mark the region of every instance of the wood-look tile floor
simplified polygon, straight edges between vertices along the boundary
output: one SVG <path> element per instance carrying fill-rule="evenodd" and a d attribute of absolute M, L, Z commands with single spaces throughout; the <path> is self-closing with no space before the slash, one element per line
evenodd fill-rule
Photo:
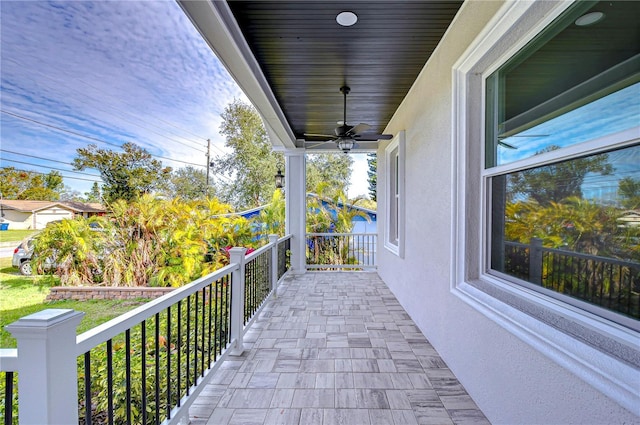
<path fill-rule="evenodd" d="M 487 419 L 376 273 L 346 272 L 316 272 L 285 278 L 278 290 L 278 297 L 270 300 L 245 336 L 245 351 L 242 356 L 228 357 L 217 370 L 190 409 L 191 424 L 231 425 L 268 424 L 330 425 L 489 424 Z"/>

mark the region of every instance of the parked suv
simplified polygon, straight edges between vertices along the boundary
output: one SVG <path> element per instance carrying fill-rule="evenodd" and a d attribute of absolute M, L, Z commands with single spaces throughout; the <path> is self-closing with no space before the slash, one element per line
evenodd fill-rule
<path fill-rule="evenodd" d="M 32 236 L 23 241 L 15 248 L 12 259 L 12 266 L 17 267 L 22 275 L 29 276 L 33 275 L 34 273 L 31 262 L 33 254 L 35 240 Z M 49 269 L 53 267 L 53 262 L 48 258 L 43 265 L 44 269 Z"/>

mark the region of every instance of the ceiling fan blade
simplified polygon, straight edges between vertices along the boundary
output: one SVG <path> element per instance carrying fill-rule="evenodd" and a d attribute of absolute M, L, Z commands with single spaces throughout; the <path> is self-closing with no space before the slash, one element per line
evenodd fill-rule
<path fill-rule="evenodd" d="M 317 141 L 319 142 L 311 141 L 305 141 L 306 148 L 307 148 L 311 149 L 328 143 L 334 143 L 337 141 L 335 140 L 328 140 L 324 141 Z"/>
<path fill-rule="evenodd" d="M 364 133 L 366 134 L 361 134 L 353 136 L 358 140 L 361 141 L 370 141 L 385 140 L 389 140 L 393 138 L 393 135 L 387 134 L 368 134 Z"/>
<path fill-rule="evenodd" d="M 360 123 L 348 130 L 347 134 L 351 134 L 355 135 L 367 130 L 371 127 L 369 124 L 364 123 Z"/>
<path fill-rule="evenodd" d="M 332 138 L 336 138 L 336 136 L 335 135 L 323 134 L 308 133 L 304 133 L 304 136 L 317 137 Z"/>

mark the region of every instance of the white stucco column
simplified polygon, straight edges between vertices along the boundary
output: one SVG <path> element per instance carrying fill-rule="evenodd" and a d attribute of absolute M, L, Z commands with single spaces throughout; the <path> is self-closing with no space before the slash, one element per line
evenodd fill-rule
<path fill-rule="evenodd" d="M 291 269 L 292 273 L 299 274 L 305 273 L 306 269 L 305 244 L 306 244 L 306 158 L 304 149 L 297 149 L 285 151 L 285 186 L 286 218 L 286 233 L 292 235 L 291 244 Z"/>

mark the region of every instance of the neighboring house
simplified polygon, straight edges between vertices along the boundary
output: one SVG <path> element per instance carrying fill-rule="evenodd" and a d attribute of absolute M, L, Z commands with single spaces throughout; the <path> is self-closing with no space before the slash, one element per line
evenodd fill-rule
<path fill-rule="evenodd" d="M 624 227 L 636 227 L 640 226 L 640 210 L 629 210 L 624 212 L 622 216 L 616 220 L 620 223 L 619 226 Z"/>
<path fill-rule="evenodd" d="M 430 30 L 438 24 L 395 15 L 431 4 L 444 9 L 453 2 L 406 2 L 399 6 L 383 2 L 341 4 L 342 11 L 351 8 L 361 17 L 351 28 L 330 27 L 334 13 L 329 2 L 242 2 L 179 2 L 261 114 L 274 147 L 286 153 L 287 231 L 292 234 L 292 269 L 304 274 L 305 212 L 305 154 L 335 147 L 333 143 L 308 143 L 305 133 L 328 134 L 336 123 L 325 111 L 342 110 L 337 87 L 345 83 L 352 86 L 351 123 L 368 122 L 382 110 L 386 116 L 375 130 L 393 135 L 393 140 L 376 142 L 358 141 L 359 147 L 378 152 L 377 200 L 379 218 L 378 273 L 492 423 L 638 423 L 640 419 L 640 322 L 635 318 L 558 293 L 501 272 L 504 261 L 504 213 L 508 176 L 520 171 L 606 153 L 611 158 L 637 158 L 627 163 L 629 175 L 638 178 L 638 112 L 640 55 L 637 21 L 640 2 L 532 1 L 464 1 L 430 54 L 401 56 L 411 51 L 412 22 Z M 390 111 L 379 106 L 380 99 L 389 100 L 399 91 L 401 75 L 412 79 Z M 537 155 L 538 150 L 555 143 L 562 147 Z M 452 405 L 465 406 L 452 387 Z M 415 61 L 421 68 L 414 75 L 407 69 Z M 406 45 L 388 48 L 396 37 Z M 638 293 L 624 295 L 637 302 Z M 372 18 L 384 23 L 369 27 Z M 357 101 L 358 90 L 367 92 Z"/>
<path fill-rule="evenodd" d="M 87 204 L 78 202 L 48 201 L 20 200 L 2 200 L 0 203 L 1 215 L 0 219 L 2 223 L 9 224 L 9 229 L 29 229 L 38 230 L 42 229 L 50 222 L 82 216 L 87 218 L 93 215 L 102 215 L 106 213 L 106 209 L 102 205 L 93 203 Z"/>

